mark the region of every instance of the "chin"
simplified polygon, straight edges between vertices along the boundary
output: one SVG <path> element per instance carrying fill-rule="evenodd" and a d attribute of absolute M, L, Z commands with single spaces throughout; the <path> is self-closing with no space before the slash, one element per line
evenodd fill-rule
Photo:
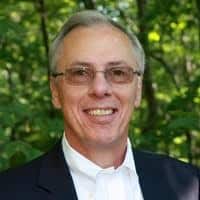
<path fill-rule="evenodd" d="M 111 147 L 113 145 L 117 145 L 119 141 L 119 138 L 116 138 L 114 135 L 113 137 L 110 135 L 104 135 L 104 137 L 98 137 L 94 139 L 96 140 L 91 141 L 91 143 L 97 145 L 101 147 L 107 147 L 105 146 Z"/>

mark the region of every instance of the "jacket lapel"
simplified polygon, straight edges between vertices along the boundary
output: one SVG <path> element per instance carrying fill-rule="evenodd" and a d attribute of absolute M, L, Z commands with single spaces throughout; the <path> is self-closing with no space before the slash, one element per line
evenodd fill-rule
<path fill-rule="evenodd" d="M 144 199 L 145 200 L 180 200 L 178 199 L 184 200 L 188 199 L 192 200 L 196 200 L 198 198 L 193 193 L 197 192 L 197 178 L 194 180 L 195 177 L 188 175 L 187 171 L 184 170 L 180 173 L 180 167 L 178 171 L 172 170 L 171 165 L 171 161 L 167 158 L 165 158 L 148 153 L 133 150 L 136 168 L 139 178 L 139 180 Z M 52 151 L 43 157 L 39 171 L 38 175 L 37 184 L 37 191 L 39 195 L 38 199 L 59 200 L 78 200 L 72 178 L 65 160 L 62 150 L 61 143 L 57 144 Z M 191 185 L 193 181 L 194 188 L 190 188 L 192 192 L 187 194 L 185 190 L 187 188 L 186 185 Z M 182 177 L 186 176 L 185 182 L 179 183 L 176 178 L 178 173 L 179 181 Z"/>
<path fill-rule="evenodd" d="M 75 189 L 72 178 L 62 152 L 61 144 L 59 143 L 52 151 L 45 156 L 42 162 L 41 167 L 39 173 L 38 184 L 38 188 L 47 194 L 48 198 L 52 200 L 77 200 Z"/>
<path fill-rule="evenodd" d="M 143 194 L 144 200 L 174 200 L 179 200 L 178 196 L 177 191 L 174 191 L 172 186 L 169 181 L 169 179 L 167 175 L 167 168 L 162 160 L 163 159 L 155 159 L 155 157 L 151 154 L 146 153 L 133 150 L 136 167 L 136 170 L 138 174 L 141 188 Z"/>

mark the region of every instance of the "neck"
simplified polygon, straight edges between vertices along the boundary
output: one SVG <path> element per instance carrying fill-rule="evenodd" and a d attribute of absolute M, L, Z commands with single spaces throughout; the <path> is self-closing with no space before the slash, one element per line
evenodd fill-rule
<path fill-rule="evenodd" d="M 115 141 L 115 144 L 108 144 L 104 145 L 100 144 L 82 144 L 75 142 L 77 141 L 72 140 L 65 134 L 66 137 L 68 142 L 72 148 L 91 161 L 102 168 L 114 167 L 115 168 L 119 167 L 123 162 L 125 157 L 127 146 L 127 138 L 122 141 L 121 139 L 117 144 Z"/>

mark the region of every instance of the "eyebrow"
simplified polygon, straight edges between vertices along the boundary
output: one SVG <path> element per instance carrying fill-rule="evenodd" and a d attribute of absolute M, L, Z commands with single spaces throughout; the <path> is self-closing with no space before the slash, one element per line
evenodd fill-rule
<path fill-rule="evenodd" d="M 117 60 L 119 61 L 111 61 L 107 63 L 106 64 L 107 67 L 117 66 L 122 65 L 129 65 L 126 61 L 122 60 Z M 77 61 L 73 62 L 68 66 L 72 67 L 78 65 L 80 65 L 92 67 L 96 64 L 94 64 L 90 62 L 80 61 Z"/>
<path fill-rule="evenodd" d="M 74 61 L 76 62 L 72 62 L 69 66 L 71 67 L 79 65 L 82 66 L 80 65 L 85 66 L 93 66 L 93 64 L 89 62 L 79 61 Z"/>
<path fill-rule="evenodd" d="M 113 67 L 111 66 L 125 65 L 129 65 L 126 61 L 122 60 L 118 60 L 120 61 L 112 61 L 107 63 L 106 66 L 110 66 Z"/>

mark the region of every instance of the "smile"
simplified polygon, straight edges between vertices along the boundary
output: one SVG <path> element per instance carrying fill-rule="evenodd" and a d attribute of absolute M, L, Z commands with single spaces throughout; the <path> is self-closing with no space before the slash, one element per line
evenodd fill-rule
<path fill-rule="evenodd" d="M 105 109 L 99 108 L 97 109 L 89 109 L 86 111 L 89 115 L 96 116 L 101 116 L 110 115 L 114 113 L 116 111 L 113 109 Z"/>

